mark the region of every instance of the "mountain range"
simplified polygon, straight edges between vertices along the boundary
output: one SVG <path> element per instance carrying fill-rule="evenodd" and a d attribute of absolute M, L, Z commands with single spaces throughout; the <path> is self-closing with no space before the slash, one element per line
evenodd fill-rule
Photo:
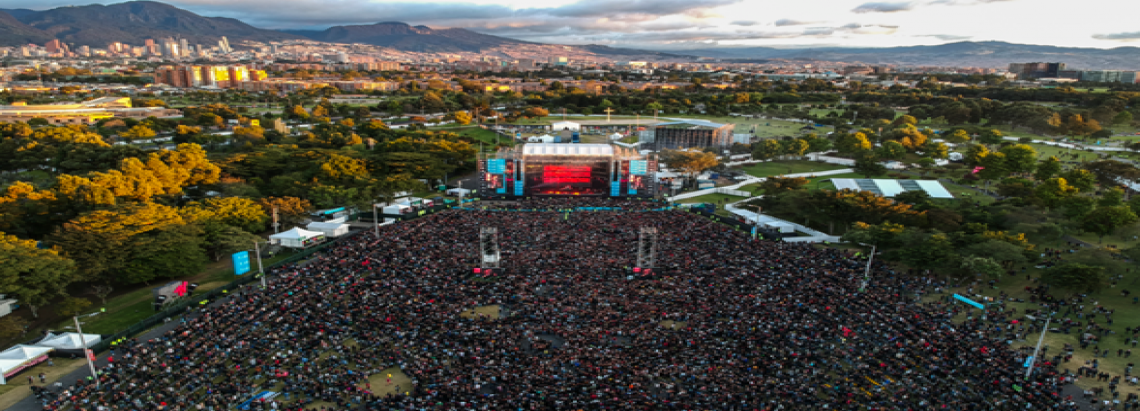
<path fill-rule="evenodd" d="M 990 41 L 985 42 L 960 42 L 929 46 L 891 47 L 887 48 L 772 48 L 768 47 L 712 48 L 689 50 L 672 50 L 677 54 L 719 58 L 729 60 L 794 60 L 906 65 L 917 66 L 956 66 L 1004 68 L 1012 62 L 1066 62 L 1070 68 L 1091 70 L 1112 69 L 1140 69 L 1140 47 L 1120 47 L 1111 49 L 1079 48 L 1018 44 Z"/>
<path fill-rule="evenodd" d="M 190 43 L 213 45 L 224 35 L 234 44 L 242 40 L 273 41 L 306 39 L 334 43 L 356 43 L 374 45 L 407 52 L 436 53 L 482 53 L 518 58 L 542 58 L 549 55 L 596 56 L 617 60 L 634 59 L 655 59 L 688 60 L 699 56 L 746 62 L 811 61 L 934 66 L 1007 67 L 1010 62 L 1065 62 L 1075 69 L 1140 69 L 1140 47 L 1122 47 L 1111 49 L 1075 48 L 990 42 L 961 42 L 930 46 L 875 48 L 785 48 L 753 47 L 652 51 L 595 45 L 579 45 L 567 46 L 536 43 L 484 34 L 461 28 L 433 28 L 397 22 L 383 22 L 374 24 L 337 26 L 322 30 L 271 30 L 254 27 L 236 19 L 217 17 L 206 17 L 163 3 L 151 1 L 132 1 L 126 3 L 61 7 L 47 10 L 0 9 L 0 46 L 18 46 L 30 43 L 41 44 L 57 38 L 68 44 L 104 47 L 114 41 L 140 46 L 146 38 L 185 37 Z"/>

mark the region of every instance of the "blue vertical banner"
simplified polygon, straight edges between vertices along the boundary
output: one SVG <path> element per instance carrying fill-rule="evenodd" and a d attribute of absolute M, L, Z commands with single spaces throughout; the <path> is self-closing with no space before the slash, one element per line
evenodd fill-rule
<path fill-rule="evenodd" d="M 516 175 L 515 184 L 515 196 L 524 196 L 525 171 L 524 164 L 522 160 L 516 160 L 515 165 L 515 171 Z"/>
<path fill-rule="evenodd" d="M 613 197 L 617 197 L 621 195 L 620 185 L 621 185 L 620 181 L 612 181 L 611 184 L 611 196 Z"/>
<path fill-rule="evenodd" d="M 630 175 L 647 175 L 647 161 L 643 160 L 633 160 L 629 162 L 630 166 Z"/>
<path fill-rule="evenodd" d="M 246 273 L 251 271 L 250 257 L 248 251 L 243 251 L 236 253 L 232 254 L 232 258 L 234 269 L 236 275 L 242 275 Z"/>
<path fill-rule="evenodd" d="M 504 175 L 506 172 L 506 159 L 492 159 L 487 161 L 487 170 L 488 174 L 497 175 L 503 175 L 502 184 L 496 188 L 496 193 L 501 194 L 506 194 L 506 176 Z"/>

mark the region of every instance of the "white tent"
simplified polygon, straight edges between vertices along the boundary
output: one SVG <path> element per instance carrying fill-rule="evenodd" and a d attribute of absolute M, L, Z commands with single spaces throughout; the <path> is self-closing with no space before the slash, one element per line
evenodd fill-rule
<path fill-rule="evenodd" d="M 387 206 L 381 211 L 386 215 L 397 215 L 411 213 L 413 209 L 409 206 L 404 204 L 396 204 L 394 205 Z"/>
<path fill-rule="evenodd" d="M 325 233 L 310 231 L 296 227 L 291 230 L 270 236 L 270 240 L 275 240 L 276 243 L 282 246 L 292 248 L 306 248 L 319 243 L 325 239 Z"/>
<path fill-rule="evenodd" d="M 349 224 L 326 222 L 311 222 L 305 228 L 311 231 L 323 233 L 326 237 L 338 237 L 349 232 Z"/>
<path fill-rule="evenodd" d="M 12 376 L 23 370 L 46 360 L 48 356 L 47 354 L 54 349 L 49 347 L 41 347 L 26 345 L 17 345 L 0 353 L 0 384 L 7 384 L 7 378 Z"/>
<path fill-rule="evenodd" d="M 621 134 L 619 133 L 615 133 L 609 136 L 610 140 L 619 140 L 625 137 Z"/>
<path fill-rule="evenodd" d="M 35 346 L 48 347 L 63 350 L 80 350 L 84 348 L 84 341 L 87 348 L 95 345 L 101 341 L 101 336 L 97 334 L 82 334 L 83 339 L 81 342 L 80 334 L 72 332 L 57 334 L 50 334 L 46 336 L 41 341 L 34 344 Z"/>
<path fill-rule="evenodd" d="M 566 129 L 573 131 L 580 131 L 580 124 L 578 123 L 567 121 L 563 121 L 557 122 L 551 124 L 551 130 L 556 131 L 560 131 Z"/>
<path fill-rule="evenodd" d="M 446 193 L 449 195 L 466 197 L 470 195 L 471 189 L 456 188 L 452 188 L 448 189 Z"/>

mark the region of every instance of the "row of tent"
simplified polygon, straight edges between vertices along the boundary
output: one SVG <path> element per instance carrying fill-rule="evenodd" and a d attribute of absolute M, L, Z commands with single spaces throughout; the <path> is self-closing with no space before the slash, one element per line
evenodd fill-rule
<path fill-rule="evenodd" d="M 85 348 L 89 348 L 101 342 L 102 338 L 99 334 L 82 334 L 82 339 L 78 333 L 68 332 L 56 334 L 50 333 L 30 344 L 18 344 L 0 353 L 0 384 L 7 384 L 7 379 L 24 370 L 46 361 L 51 353 L 84 356 Z"/>

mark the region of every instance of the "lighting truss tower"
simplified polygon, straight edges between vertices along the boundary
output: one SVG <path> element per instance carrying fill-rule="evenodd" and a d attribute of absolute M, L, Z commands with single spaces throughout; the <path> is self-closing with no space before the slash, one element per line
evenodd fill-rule
<path fill-rule="evenodd" d="M 496 227 L 481 227 L 480 232 L 480 253 L 482 268 L 500 268 L 500 263 L 501 251 L 499 241 L 499 235 Z"/>
<path fill-rule="evenodd" d="M 651 268 L 655 267 L 656 258 L 658 246 L 658 231 L 656 227 L 641 227 L 639 237 L 637 263 L 637 267 L 644 268 Z"/>

